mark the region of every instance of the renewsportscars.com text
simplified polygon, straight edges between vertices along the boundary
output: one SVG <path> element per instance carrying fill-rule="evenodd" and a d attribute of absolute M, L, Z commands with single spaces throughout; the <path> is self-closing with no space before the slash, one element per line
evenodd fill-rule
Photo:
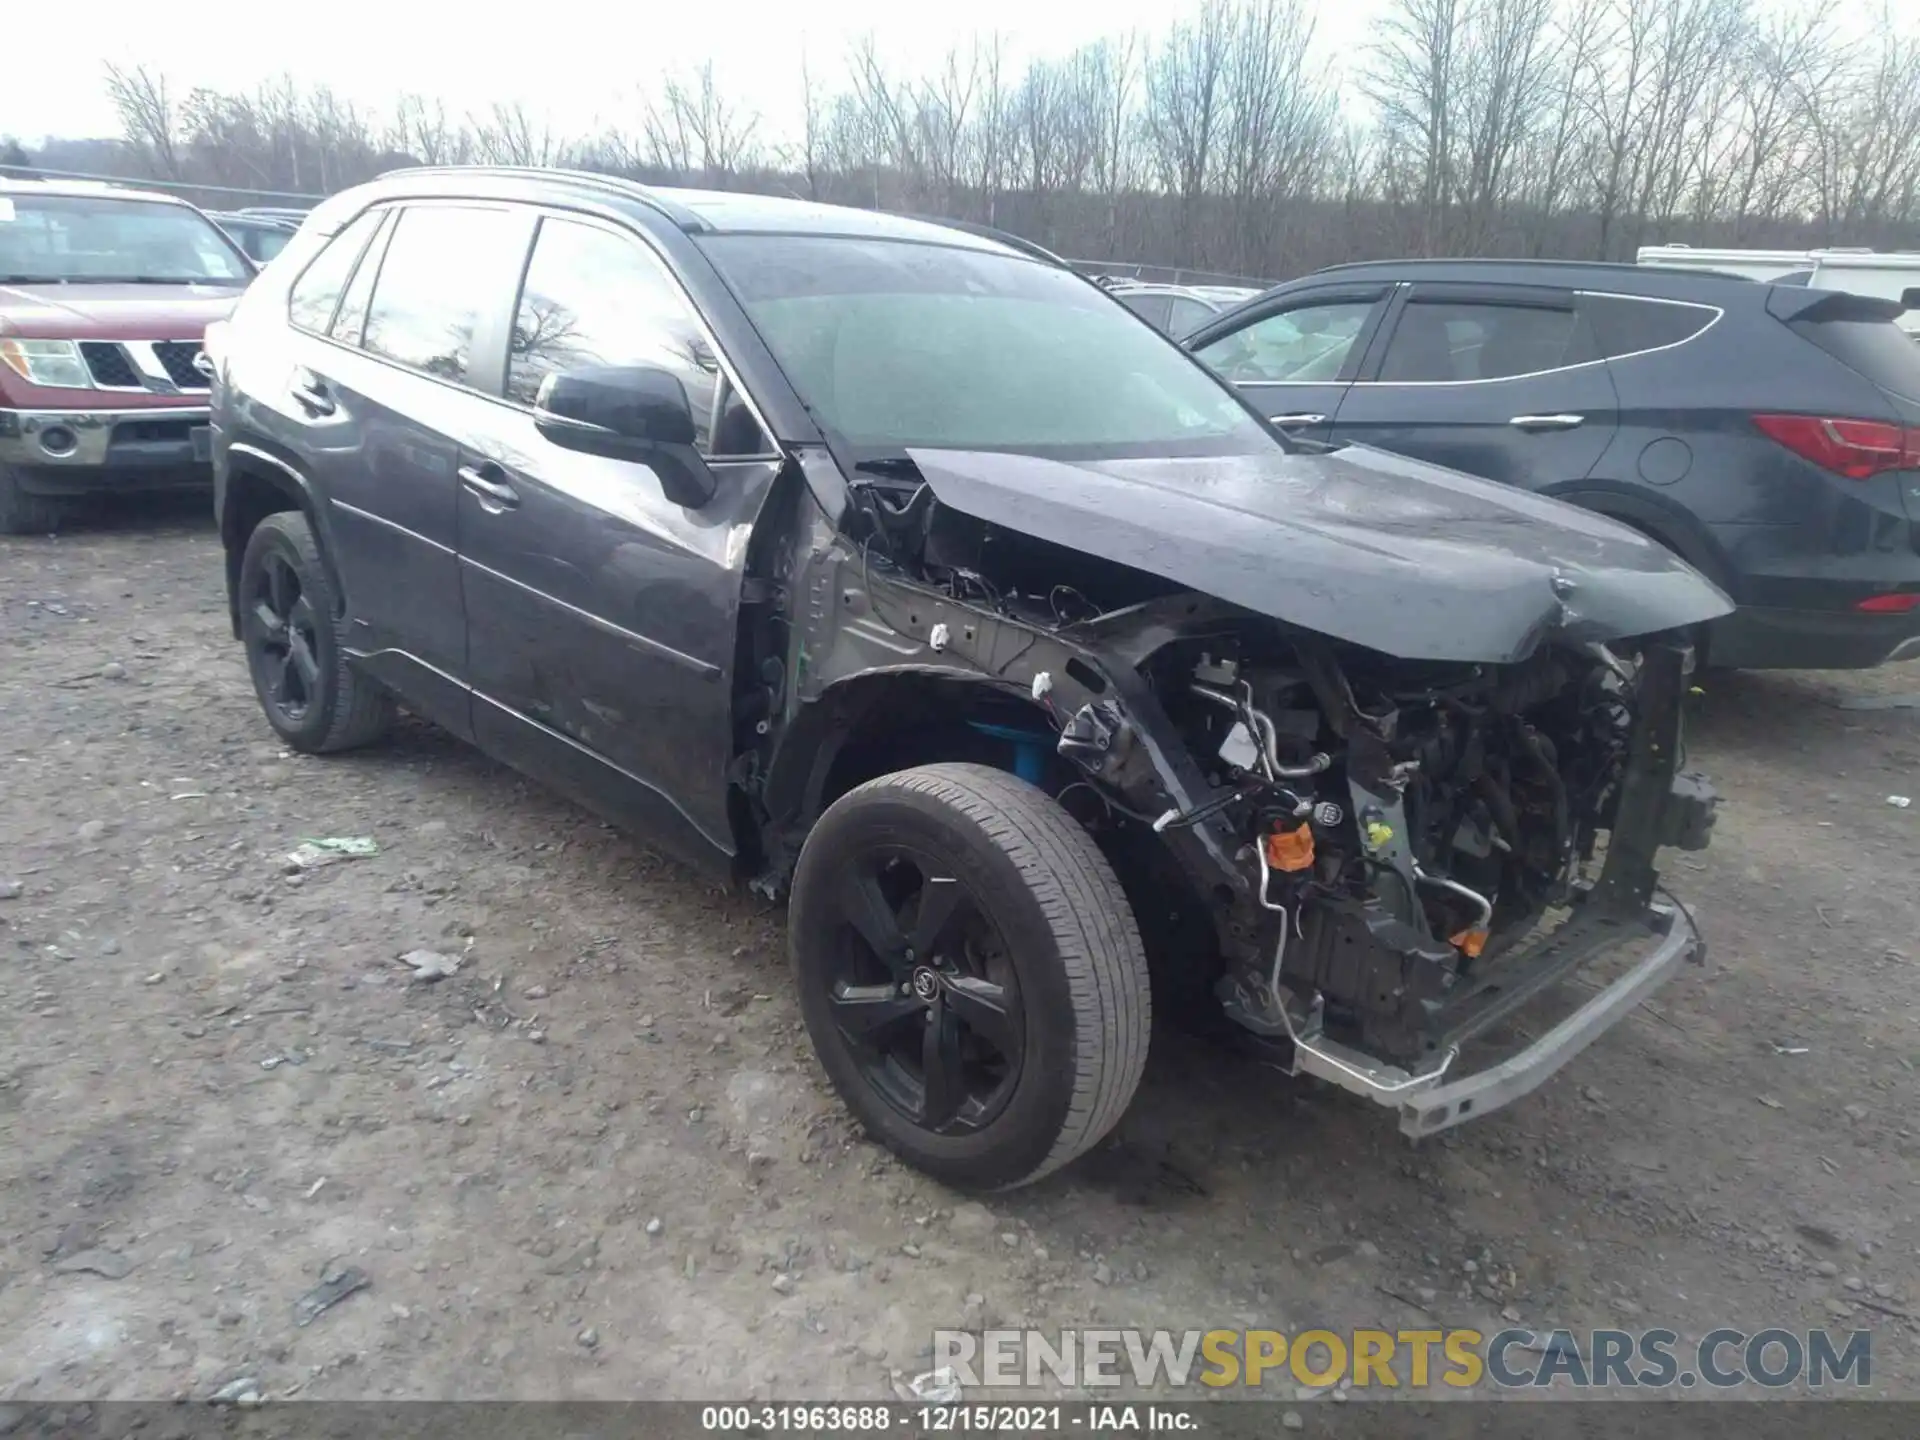
<path fill-rule="evenodd" d="M 1259 1388 L 1266 1384 L 1395 1389 L 1499 1387 L 1617 1389 L 1868 1386 L 1871 1382 L 1871 1331 L 1716 1328 L 1692 1342 L 1665 1328 L 1537 1331 L 1515 1326 L 1489 1335 L 1472 1329 L 1304 1331 L 1292 1335 L 1272 1330 L 1151 1331 L 1131 1329 L 936 1331 L 933 1346 L 935 1368 L 950 1367 L 963 1386 L 1014 1387 L 1052 1383 L 1086 1387 Z"/>

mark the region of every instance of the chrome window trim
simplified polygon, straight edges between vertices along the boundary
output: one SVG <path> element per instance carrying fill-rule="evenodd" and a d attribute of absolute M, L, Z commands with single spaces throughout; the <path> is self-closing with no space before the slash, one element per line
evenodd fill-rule
<path fill-rule="evenodd" d="M 1457 380 L 1407 381 L 1356 380 L 1349 383 L 1356 388 L 1431 388 L 1494 385 L 1515 381 L 1573 372 L 1674 349 L 1693 342 L 1706 333 L 1724 317 L 1725 308 L 1699 302 L 1677 300 L 1619 292 L 1577 290 L 1572 292 L 1576 297 L 1614 299 L 1673 306 L 1708 312 L 1712 315 L 1700 328 L 1681 340 L 1584 362 L 1498 377 Z M 1329 383 L 1325 382 L 1274 382 L 1279 383 Z M 1410 299 L 1406 304 L 1423 303 Z M 1391 347 L 1392 335 L 1386 343 Z"/>

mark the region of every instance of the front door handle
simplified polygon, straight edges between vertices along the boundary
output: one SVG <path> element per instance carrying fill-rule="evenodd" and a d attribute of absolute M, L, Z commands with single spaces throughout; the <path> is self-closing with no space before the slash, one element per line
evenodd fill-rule
<path fill-rule="evenodd" d="M 462 484 L 479 498 L 483 507 L 495 513 L 516 507 L 519 503 L 517 492 L 508 484 L 489 477 L 485 472 L 486 467 L 462 466 L 456 471 Z"/>
<path fill-rule="evenodd" d="M 1522 415 L 1512 417 L 1508 423 L 1514 427 L 1525 430 L 1550 430 L 1571 429 L 1583 424 L 1584 415 L 1565 413 L 1556 414 Z"/>
<path fill-rule="evenodd" d="M 292 396 L 312 417 L 330 416 L 336 413 L 337 406 L 324 381 L 310 372 L 301 371 L 296 373 L 292 386 Z"/>
<path fill-rule="evenodd" d="M 1293 427 L 1317 425 L 1325 422 L 1327 418 L 1324 414 L 1310 413 L 1292 413 L 1269 416 L 1271 424 L 1282 427 Z"/>

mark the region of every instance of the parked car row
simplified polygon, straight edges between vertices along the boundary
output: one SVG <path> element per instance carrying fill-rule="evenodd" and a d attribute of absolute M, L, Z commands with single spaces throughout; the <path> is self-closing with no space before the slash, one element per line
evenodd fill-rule
<path fill-rule="evenodd" d="M 663 190 L 557 171 L 408 170 L 328 200 L 209 335 L 216 495 L 233 627 L 267 723 L 288 746 L 319 753 L 376 742 L 401 704 L 666 848 L 790 902 L 788 932 L 803 1017 L 830 1080 L 872 1133 L 930 1174 L 973 1189 L 1017 1186 L 1071 1162 L 1117 1123 L 1143 1071 L 1155 1003 L 1191 1007 L 1290 1070 L 1319 1075 L 1391 1109 L 1407 1134 L 1430 1135 L 1519 1099 L 1620 1020 L 1698 948 L 1687 912 L 1660 892 L 1658 849 L 1707 843 L 1715 802 L 1704 779 L 1677 771 L 1689 632 L 1731 608 L 1718 587 L 1663 546 L 1602 515 L 1402 455 L 1293 442 L 1212 369 L 1044 251 L 967 228 L 752 195 Z M 1462 1048 L 1574 970 L 1623 951 L 1635 958 L 1544 1034 L 1485 1069 L 1461 1062 Z"/>

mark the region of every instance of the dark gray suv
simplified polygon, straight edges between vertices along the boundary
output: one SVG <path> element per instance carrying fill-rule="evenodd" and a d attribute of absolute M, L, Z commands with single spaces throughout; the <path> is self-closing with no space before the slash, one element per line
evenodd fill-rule
<path fill-rule="evenodd" d="M 289 745 L 319 753 L 374 741 L 402 704 L 664 846 L 790 900 L 790 940 L 801 1009 L 828 1076 L 873 1134 L 934 1175 L 972 1188 L 1018 1185 L 1073 1159 L 1117 1123 L 1142 1072 L 1154 998 L 1194 1004 L 1290 1069 L 1320 1075 L 1392 1108 L 1410 1134 L 1430 1134 L 1527 1094 L 1698 951 L 1685 909 L 1658 897 L 1657 848 L 1705 844 L 1714 806 L 1704 781 L 1676 772 L 1687 630 L 1728 609 L 1717 589 L 1659 545 L 1589 512 L 1376 451 L 1331 458 L 1288 443 L 1211 372 L 1089 282 L 1019 242 L 884 215 L 748 196 L 648 190 L 595 176 L 478 169 L 403 172 L 327 201 L 213 334 L 216 494 L 235 632 L 268 722 Z M 1537 1041 L 1495 1069 L 1458 1064 L 1464 1045 L 1600 954 L 1636 956 Z"/>
<path fill-rule="evenodd" d="M 1234 383 L 1277 425 L 1301 437 L 1381 447 L 1580 504 L 1623 521 L 1668 545 L 1724 588 L 1740 608 L 1699 636 L 1708 661 L 1728 668 L 1859 667 L 1920 655 L 1920 350 L 1894 322 L 1899 304 L 1837 292 L 1656 267 L 1497 260 L 1430 260 L 1338 266 L 1285 284 L 1194 331 L 1183 342 Z"/>

